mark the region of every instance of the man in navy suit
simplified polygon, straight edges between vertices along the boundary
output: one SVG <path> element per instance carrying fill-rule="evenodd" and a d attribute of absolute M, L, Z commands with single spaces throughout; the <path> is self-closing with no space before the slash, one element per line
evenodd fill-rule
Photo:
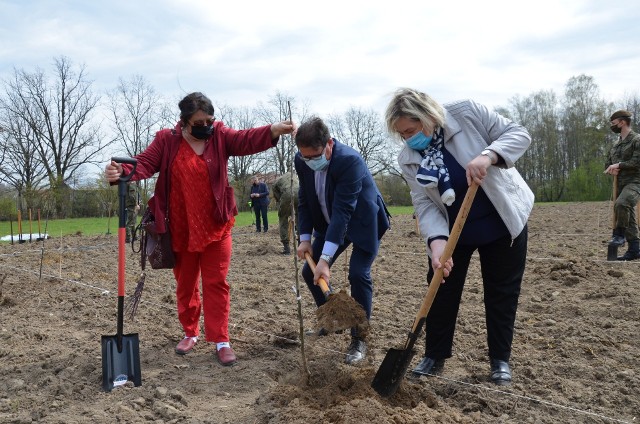
<path fill-rule="evenodd" d="M 267 216 L 268 210 L 268 206 L 270 202 L 269 197 L 269 191 L 267 186 L 264 182 L 264 180 L 259 180 L 258 177 L 254 177 L 252 183 L 251 191 L 250 195 L 253 209 L 254 209 L 256 224 L 256 232 L 261 232 L 261 217 L 262 219 L 262 225 L 264 232 L 268 232 L 268 220 Z"/>
<path fill-rule="evenodd" d="M 298 128 L 295 140 L 299 151 L 295 157 L 295 168 L 299 178 L 299 219 L 300 241 L 297 251 L 298 258 L 304 259 L 306 251 L 310 253 L 317 265 L 314 273 L 306 263 L 302 270 L 302 275 L 319 307 L 326 301 L 322 292 L 316 284 L 320 277 L 330 282 L 330 268 L 337 258 L 349 245 L 353 244 L 348 277 L 351 288 L 351 295 L 365 310 L 368 320 L 371 315 L 373 290 L 371 267 L 378 252 L 381 237 L 389 227 L 389 216 L 380 193 L 366 164 L 360 154 L 352 148 L 339 142 L 330 136 L 328 128 L 320 118 L 312 117 Z M 351 364 L 362 361 L 366 354 L 366 343 L 362 334 L 352 327 L 351 332 L 352 339 L 345 362 Z"/>

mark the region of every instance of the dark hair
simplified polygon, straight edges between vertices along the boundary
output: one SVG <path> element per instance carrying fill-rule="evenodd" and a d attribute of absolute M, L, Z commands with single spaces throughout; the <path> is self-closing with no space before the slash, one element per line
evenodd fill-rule
<path fill-rule="evenodd" d="M 296 132 L 295 142 L 298 147 L 307 147 L 316 148 L 320 147 L 324 148 L 329 140 L 330 136 L 328 128 L 322 120 L 319 117 L 313 116 L 299 126 Z"/>
<path fill-rule="evenodd" d="M 211 101 L 207 96 L 200 92 L 195 92 L 189 94 L 180 101 L 178 105 L 180 112 L 180 120 L 185 127 L 190 119 L 199 109 L 209 115 L 214 115 L 214 108 Z"/>

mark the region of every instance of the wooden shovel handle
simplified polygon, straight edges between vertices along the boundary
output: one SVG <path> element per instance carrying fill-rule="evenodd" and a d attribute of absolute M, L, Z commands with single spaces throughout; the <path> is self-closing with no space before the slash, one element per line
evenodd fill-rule
<path fill-rule="evenodd" d="M 321 289 L 325 296 L 326 298 L 331 292 L 331 291 L 328 286 L 327 282 L 321 277 L 318 281 L 318 285 Z M 307 252 L 305 252 L 305 258 L 310 267 L 313 273 L 314 272 L 315 272 L 316 265 L 310 254 Z"/>
<path fill-rule="evenodd" d="M 617 175 L 613 175 L 613 179 L 612 196 L 613 199 L 612 204 L 612 230 L 615 230 L 617 221 L 616 216 L 615 207 L 615 203 L 618 196 L 617 190 L 618 186 L 617 181 L 618 177 Z"/>
<path fill-rule="evenodd" d="M 459 211 L 442 255 L 439 260 L 443 264 L 450 259 L 454 250 L 467 217 L 478 188 L 478 185 L 473 181 L 468 189 Z M 435 273 L 431 281 L 427 292 L 423 300 L 413 325 L 411 333 L 415 332 L 421 320 L 426 317 L 431 307 L 439 287 L 444 277 L 444 268 L 435 269 Z"/>

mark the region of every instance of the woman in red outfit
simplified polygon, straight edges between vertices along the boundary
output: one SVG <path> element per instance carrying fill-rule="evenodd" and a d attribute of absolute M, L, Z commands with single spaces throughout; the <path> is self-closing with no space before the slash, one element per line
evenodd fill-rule
<path fill-rule="evenodd" d="M 228 322 L 230 306 L 229 285 L 226 279 L 230 263 L 232 246 L 231 232 L 237 211 L 233 190 L 228 183 L 227 170 L 229 157 L 255 154 L 274 146 L 281 135 L 293 133 L 293 122 L 286 121 L 246 130 L 235 130 L 224 126 L 222 122 L 214 121 L 214 106 L 204 94 L 196 92 L 188 95 L 179 102 L 180 120 L 174 129 L 166 129 L 159 131 L 147 149 L 135 157 L 138 163 L 133 180 L 146 179 L 159 172 L 154 193 L 148 204 L 155 218 L 159 232 L 170 231 L 176 259 L 174 270 L 177 286 L 176 290 L 178 317 L 186 335 L 176 346 L 176 353 L 185 354 L 191 351 L 196 343 L 200 332 L 199 324 L 200 312 L 204 310 L 205 341 L 216 343 L 217 358 L 222 365 L 233 365 L 237 359 L 229 343 Z M 131 172 L 131 165 L 112 162 L 104 167 L 108 182 L 116 183 L 120 175 Z M 202 302 L 199 290 L 199 279 L 202 278 Z"/>

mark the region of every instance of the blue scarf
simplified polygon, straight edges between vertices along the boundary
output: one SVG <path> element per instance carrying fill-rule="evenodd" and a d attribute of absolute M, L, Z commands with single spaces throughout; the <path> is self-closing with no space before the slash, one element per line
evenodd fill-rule
<path fill-rule="evenodd" d="M 443 128 L 437 128 L 429 147 L 421 152 L 422 160 L 416 176 L 416 181 L 421 185 L 429 188 L 437 186 L 443 203 L 450 207 L 455 199 L 455 192 L 452 186 L 448 170 L 445 165 L 443 159 L 442 149 L 444 142 L 444 132 Z"/>

